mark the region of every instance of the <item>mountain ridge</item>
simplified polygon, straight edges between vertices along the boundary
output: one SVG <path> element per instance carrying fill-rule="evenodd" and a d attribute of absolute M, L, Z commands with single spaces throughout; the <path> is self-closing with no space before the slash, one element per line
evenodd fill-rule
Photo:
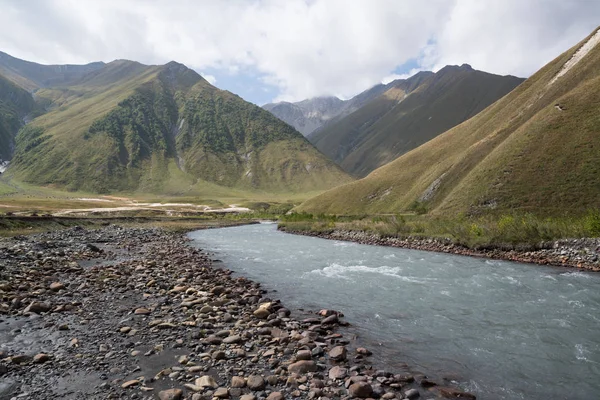
<path fill-rule="evenodd" d="M 333 189 L 303 203 L 298 209 L 302 211 L 351 214 L 404 212 L 415 209 L 427 210 L 434 215 L 451 215 L 531 211 L 541 215 L 568 215 L 581 214 L 600 207 L 600 149 L 598 145 L 600 97 L 600 45 L 600 29 L 596 30 L 585 39 L 547 64 L 514 90 L 475 116 L 373 172 L 361 180 Z M 588 45 L 591 40 L 597 43 L 590 49 Z M 588 53 L 582 56 L 581 51 L 585 46 Z"/>
<path fill-rule="evenodd" d="M 7 173 L 17 180 L 38 185 L 53 185 L 69 189 L 103 193 L 122 191 L 141 191 L 151 193 L 183 193 L 194 187 L 216 185 L 232 188 L 249 190 L 302 192 L 328 189 L 351 178 L 314 148 L 301 134 L 266 111 L 229 92 L 214 87 L 196 72 L 174 61 L 161 66 L 148 66 L 129 60 L 117 60 L 70 80 L 68 84 L 52 87 L 38 87 L 35 98 L 48 110 L 19 131 L 14 158 Z"/>
<path fill-rule="evenodd" d="M 446 130 L 473 116 L 520 84 L 524 79 L 508 76 L 501 76 L 475 70 L 468 63 L 460 66 L 446 66 L 436 73 L 428 72 L 421 72 L 409 78 L 394 81 L 387 86 L 387 90 L 361 108 L 313 133 L 309 138 L 318 149 L 335 161 L 347 172 L 361 177 L 442 133 Z"/>

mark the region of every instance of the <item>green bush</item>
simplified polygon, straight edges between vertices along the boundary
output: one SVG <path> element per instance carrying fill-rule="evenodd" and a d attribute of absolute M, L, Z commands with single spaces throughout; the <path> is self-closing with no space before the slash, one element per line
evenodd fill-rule
<path fill-rule="evenodd" d="M 588 235 L 592 237 L 600 237 L 600 210 L 591 210 L 584 219 L 584 224 L 585 230 Z"/>

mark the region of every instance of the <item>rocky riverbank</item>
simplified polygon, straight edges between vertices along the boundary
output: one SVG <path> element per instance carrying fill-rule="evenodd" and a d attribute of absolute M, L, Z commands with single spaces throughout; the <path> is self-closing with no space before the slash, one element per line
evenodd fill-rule
<path fill-rule="evenodd" d="M 499 248 L 484 249 L 476 250 L 455 244 L 448 240 L 435 239 L 382 237 L 380 235 L 359 231 L 351 231 L 337 230 L 325 232 L 297 231 L 289 228 L 279 227 L 284 232 L 335 240 L 349 241 L 364 244 L 395 247 L 462 255 L 488 258 L 518 262 L 557 266 L 571 267 L 600 273 L 600 238 L 567 239 L 544 243 L 536 250 L 506 250 Z"/>
<path fill-rule="evenodd" d="M 47 233 L 0 240 L 0 399 L 99 399 L 114 398 L 174 400 L 181 399 L 274 399 L 295 398 L 326 399 L 354 398 L 411 399 L 420 397 L 476 398 L 472 395 L 423 377 L 374 369 L 369 350 L 358 347 L 339 332 L 338 326 L 344 324 L 341 313 L 330 310 L 304 315 L 286 309 L 279 301 L 269 298 L 259 284 L 240 277 L 233 277 L 228 270 L 214 267 L 207 254 L 189 246 L 185 236 L 153 228 L 123 228 L 112 225 L 95 231 L 78 227 Z"/>

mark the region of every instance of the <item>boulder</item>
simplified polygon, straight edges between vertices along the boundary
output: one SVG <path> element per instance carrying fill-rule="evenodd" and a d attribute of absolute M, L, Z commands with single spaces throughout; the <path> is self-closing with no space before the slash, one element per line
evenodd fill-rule
<path fill-rule="evenodd" d="M 301 360 L 289 365 L 287 368 L 288 372 L 292 373 L 303 374 L 309 372 L 313 372 L 317 371 L 317 365 L 314 361 L 310 360 Z"/>
<path fill-rule="evenodd" d="M 206 388 L 206 387 L 211 388 L 217 388 L 218 386 L 216 382 L 212 376 L 206 375 L 195 380 L 195 385 L 199 387 Z"/>
<path fill-rule="evenodd" d="M 250 375 L 247 379 L 247 383 L 248 388 L 254 391 L 257 391 L 262 390 L 265 388 L 266 384 L 262 376 L 256 375 Z"/>
<path fill-rule="evenodd" d="M 47 354 L 41 353 L 33 357 L 33 362 L 39 364 L 44 363 L 50 359 L 50 358 Z"/>
<path fill-rule="evenodd" d="M 181 389 L 167 389 L 169 390 L 164 390 L 159 392 L 158 395 L 160 400 L 179 400 L 182 398 L 183 392 Z"/>
<path fill-rule="evenodd" d="M 50 284 L 50 290 L 57 292 L 65 288 L 65 285 L 59 282 L 54 282 Z"/>
<path fill-rule="evenodd" d="M 246 384 L 246 382 L 244 378 L 239 376 L 233 376 L 231 382 L 231 387 L 234 388 L 243 388 Z"/>
<path fill-rule="evenodd" d="M 33 301 L 29 306 L 25 308 L 24 312 L 27 313 L 31 312 L 39 314 L 41 313 L 50 311 L 51 307 L 49 304 L 40 302 Z"/>
<path fill-rule="evenodd" d="M 347 372 L 348 372 L 347 368 L 343 368 L 339 366 L 333 366 L 329 371 L 329 378 L 332 379 L 343 379 L 347 376 Z"/>
<path fill-rule="evenodd" d="M 216 389 L 214 393 L 213 394 L 214 397 L 224 399 L 229 398 L 229 390 L 226 388 L 222 387 L 217 389 Z"/>
<path fill-rule="evenodd" d="M 350 396 L 360 398 L 370 398 L 373 392 L 371 385 L 366 382 L 358 382 L 353 384 L 349 386 L 349 392 Z"/>
<path fill-rule="evenodd" d="M 311 360 L 312 358 L 312 354 L 310 350 L 299 350 L 296 355 L 296 359 L 299 360 Z"/>
<path fill-rule="evenodd" d="M 329 353 L 329 357 L 333 360 L 338 361 L 342 361 L 346 360 L 347 355 L 347 351 L 345 347 L 343 346 L 335 346 Z"/>

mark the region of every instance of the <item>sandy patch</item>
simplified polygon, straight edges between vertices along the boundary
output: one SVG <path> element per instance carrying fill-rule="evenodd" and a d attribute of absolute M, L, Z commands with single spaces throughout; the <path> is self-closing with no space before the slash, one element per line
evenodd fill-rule
<path fill-rule="evenodd" d="M 600 41 L 600 28 L 587 42 L 578 49 L 568 61 L 564 64 L 562 68 L 550 82 L 549 85 L 553 84 L 559 78 L 564 75 L 588 54 Z"/>

